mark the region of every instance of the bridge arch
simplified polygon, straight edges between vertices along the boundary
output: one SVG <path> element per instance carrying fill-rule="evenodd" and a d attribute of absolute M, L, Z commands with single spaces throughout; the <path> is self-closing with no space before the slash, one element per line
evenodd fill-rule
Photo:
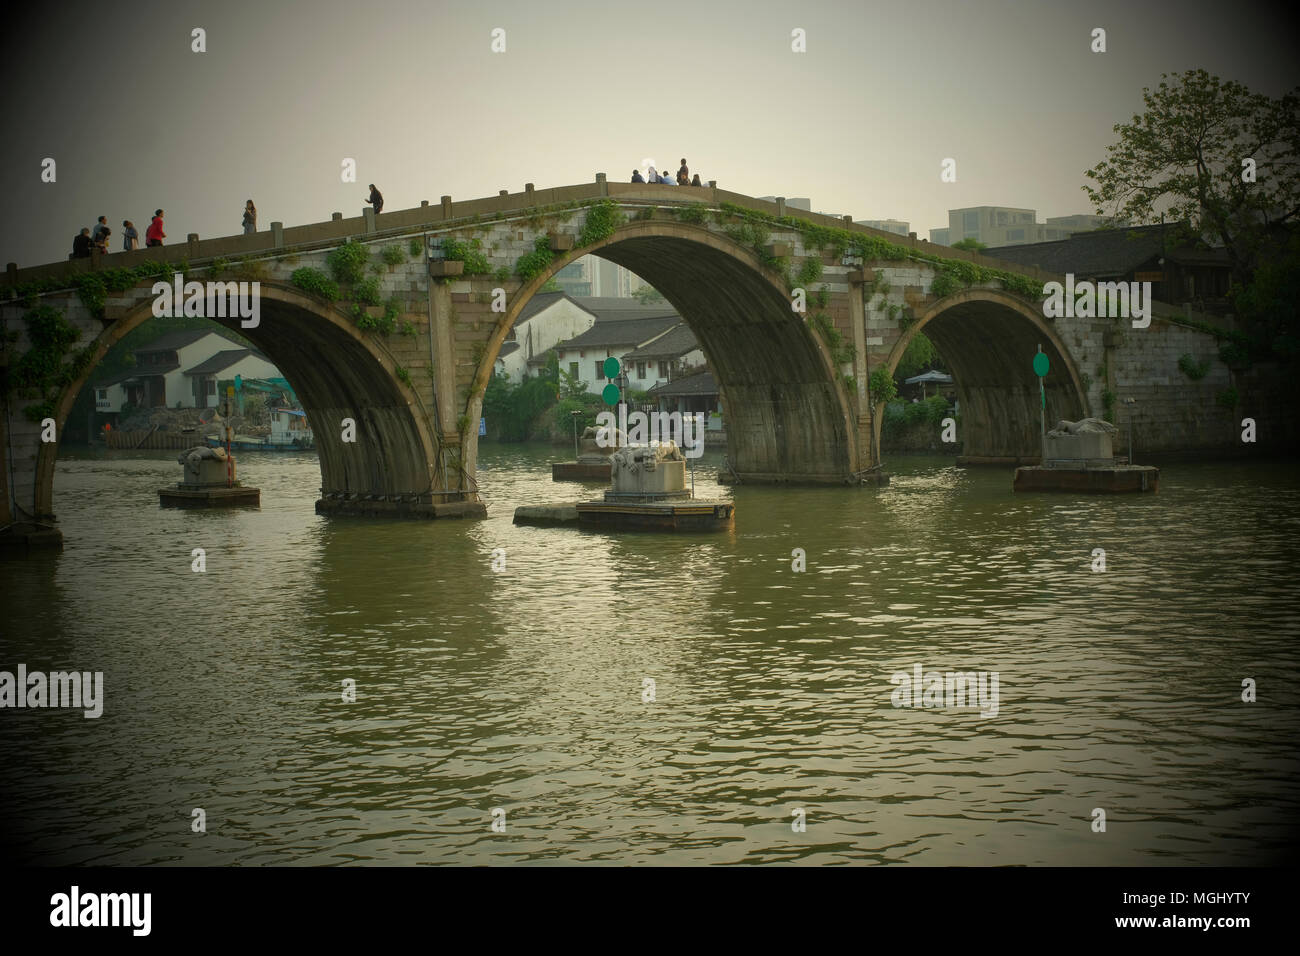
<path fill-rule="evenodd" d="M 374 509 L 398 514 L 419 509 L 414 496 L 431 493 L 437 444 L 417 394 L 396 377 L 397 362 L 372 337 L 366 338 L 347 317 L 334 308 L 288 285 L 274 281 L 260 281 L 260 325 L 243 329 L 238 318 L 209 318 L 249 339 L 282 371 L 301 400 L 314 433 L 322 475 L 322 497 L 318 511 L 341 496 L 389 503 Z M 95 341 L 94 358 L 82 375 L 63 389 L 56 404 L 56 420 L 65 422 L 77 396 L 111 346 L 152 316 L 151 295 L 106 327 Z M 37 459 L 36 502 L 38 513 L 51 515 L 57 442 L 41 446 Z M 355 443 L 342 441 L 343 418 L 355 420 Z M 391 500 L 397 496 L 413 498 L 407 502 Z"/>
<path fill-rule="evenodd" d="M 841 483 L 863 467 L 851 399 L 841 385 L 832 355 L 802 314 L 792 311 L 790 294 L 753 251 L 698 224 L 649 219 L 626 222 L 605 239 L 556 257 L 545 273 L 534 278 L 513 297 L 506 314 L 492 334 L 472 386 L 470 419 L 475 421 L 499 350 L 528 300 L 556 273 L 581 256 L 592 254 L 626 267 L 659 290 L 692 330 L 708 358 L 724 404 L 730 465 L 743 479 Z"/>
<path fill-rule="evenodd" d="M 922 331 L 932 340 L 953 375 L 960 404 L 963 459 L 973 460 L 1036 459 L 1040 453 L 1040 397 L 1032 362 L 1040 344 L 1051 366 L 1045 382 L 1048 427 L 1061 418 L 1075 420 L 1091 414 L 1084 383 L 1067 346 L 1039 310 L 1011 292 L 984 288 L 966 288 L 929 304 L 892 347 L 884 365 L 892 376 L 910 341 Z M 874 415 L 878 442 L 882 415 Z"/>

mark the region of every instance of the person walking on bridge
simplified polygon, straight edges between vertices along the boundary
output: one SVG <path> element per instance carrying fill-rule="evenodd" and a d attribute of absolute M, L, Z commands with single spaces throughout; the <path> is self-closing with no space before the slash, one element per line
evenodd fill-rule
<path fill-rule="evenodd" d="M 256 225 L 257 213 L 253 200 L 248 199 L 244 208 L 242 221 L 244 234 L 248 235 L 256 233 Z"/>
<path fill-rule="evenodd" d="M 373 184 L 369 184 L 370 195 L 366 203 L 373 204 L 376 216 L 382 211 L 384 201 L 381 193 Z"/>
<path fill-rule="evenodd" d="M 164 210 L 160 208 L 156 211 L 149 227 L 146 232 L 146 247 L 163 246 L 162 240 L 166 237 L 163 227 L 163 220 Z"/>
<path fill-rule="evenodd" d="M 128 220 L 123 220 L 123 227 L 124 232 L 123 237 L 124 251 L 132 251 L 138 248 L 138 233 L 132 222 Z"/>

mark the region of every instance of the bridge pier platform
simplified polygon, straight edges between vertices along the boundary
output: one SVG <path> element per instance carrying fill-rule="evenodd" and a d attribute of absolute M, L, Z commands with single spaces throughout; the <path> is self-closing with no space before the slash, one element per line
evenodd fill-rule
<path fill-rule="evenodd" d="M 63 534 L 59 528 L 49 525 L 26 522 L 11 524 L 0 532 L 0 553 L 15 554 L 20 552 L 61 550 L 63 546 Z"/>
<path fill-rule="evenodd" d="M 369 495 L 360 493 L 328 492 L 315 502 L 316 514 L 331 516 L 432 519 L 443 518 L 482 518 L 487 516 L 486 505 L 472 496 L 455 497 L 451 495 Z"/>

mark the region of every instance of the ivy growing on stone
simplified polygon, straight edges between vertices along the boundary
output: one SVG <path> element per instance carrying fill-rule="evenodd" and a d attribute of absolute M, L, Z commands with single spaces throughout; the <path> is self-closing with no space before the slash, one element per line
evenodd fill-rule
<path fill-rule="evenodd" d="M 72 351 L 72 345 L 81 338 L 81 331 L 66 320 L 62 311 L 49 306 L 37 306 L 23 315 L 31 347 L 14 363 L 10 373 L 10 382 L 19 398 L 40 400 L 24 408 L 24 415 L 30 421 L 37 422 L 54 415 L 56 401 L 60 391 L 74 382 L 89 366 L 94 353 L 94 344 Z M 64 361 L 70 353 L 72 362 Z"/>
<path fill-rule="evenodd" d="M 310 267 L 303 267 L 294 271 L 290 277 L 291 283 L 297 288 L 331 302 L 337 301 L 341 293 L 338 285 L 320 270 Z"/>

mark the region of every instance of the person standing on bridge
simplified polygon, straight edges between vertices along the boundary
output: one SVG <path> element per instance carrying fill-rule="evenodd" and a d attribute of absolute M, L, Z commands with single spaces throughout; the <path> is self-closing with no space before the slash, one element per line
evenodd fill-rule
<path fill-rule="evenodd" d="M 242 221 L 244 234 L 248 235 L 256 233 L 256 221 L 257 215 L 255 206 L 252 199 L 248 199 L 244 208 Z"/>
<path fill-rule="evenodd" d="M 92 241 L 91 243 L 90 229 L 88 227 L 82 229 L 80 233 L 74 237 L 73 250 L 69 258 L 90 258 Z"/>
<path fill-rule="evenodd" d="M 647 165 L 646 181 L 649 183 L 659 183 L 660 179 L 653 163 Z"/>
<path fill-rule="evenodd" d="M 102 228 L 98 233 L 98 240 L 93 240 L 93 244 L 101 255 L 106 255 L 108 252 L 107 243 L 108 245 L 108 238 L 111 234 L 111 230 L 105 223 Z"/>
<path fill-rule="evenodd" d="M 370 195 L 366 203 L 373 204 L 376 216 L 382 211 L 384 201 L 382 195 L 373 183 L 369 185 Z"/>
<path fill-rule="evenodd" d="M 700 177 L 698 173 L 694 175 L 690 184 L 695 187 L 703 187 Z"/>
<path fill-rule="evenodd" d="M 101 248 L 101 252 L 105 251 L 104 246 L 104 237 L 108 232 L 106 216 L 100 216 L 91 234 L 92 243 Z"/>
<path fill-rule="evenodd" d="M 682 186 L 691 185 L 690 175 L 686 159 L 682 157 L 680 167 L 677 173 L 677 185 Z"/>
<path fill-rule="evenodd" d="M 631 183 L 644 183 L 645 181 L 642 176 L 638 169 L 634 169 L 632 175 Z"/>
<path fill-rule="evenodd" d="M 123 220 L 123 226 L 124 232 L 123 237 L 124 251 L 133 251 L 138 248 L 138 233 L 132 222 L 128 220 Z"/>
<path fill-rule="evenodd" d="M 149 227 L 146 232 L 146 247 L 163 246 L 162 240 L 166 237 L 163 227 L 163 220 L 164 210 L 160 208 L 156 211 Z"/>
<path fill-rule="evenodd" d="M 661 177 L 659 181 L 660 183 L 668 185 L 675 185 L 674 180 L 665 172 Z"/>

